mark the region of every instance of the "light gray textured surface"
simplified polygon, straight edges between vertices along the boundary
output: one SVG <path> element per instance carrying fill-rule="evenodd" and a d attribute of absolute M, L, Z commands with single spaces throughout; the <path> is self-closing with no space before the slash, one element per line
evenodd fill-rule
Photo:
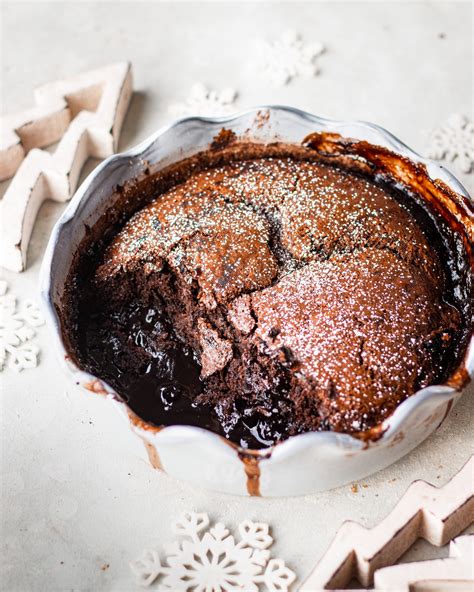
<path fill-rule="evenodd" d="M 116 60 L 130 59 L 135 67 L 136 91 L 120 143 L 124 149 L 140 141 L 169 119 L 168 104 L 185 98 L 193 82 L 202 81 L 215 88 L 234 86 L 239 92 L 238 107 L 262 103 L 287 103 L 328 117 L 365 119 L 385 126 L 412 147 L 423 153 L 427 132 L 454 112 L 464 112 L 472 118 L 472 5 L 454 2 L 416 3 L 240 3 L 52 3 L 3 3 L 2 8 L 2 110 L 6 112 L 31 106 L 34 85 Z M 413 479 L 423 478 L 440 485 L 453 475 L 473 451 L 472 423 L 474 408 L 474 389 L 470 389 L 444 426 L 419 448 L 397 464 L 364 481 L 357 494 L 349 486 L 330 492 L 297 499 L 242 499 L 200 491 L 174 481 L 148 467 L 142 447 L 105 399 L 79 391 L 63 376 L 49 347 L 46 329 L 39 329 L 42 350 L 40 367 L 15 375 L 6 370 L 1 376 L 1 519 L 2 575 L 0 589 L 11 592 L 71 590 L 129 591 L 135 589 L 127 563 L 145 548 L 156 547 L 172 539 L 170 521 L 184 509 L 203 511 L 234 528 L 245 517 L 270 522 L 276 541 L 273 549 L 303 578 L 318 559 L 343 521 L 352 518 L 370 527 L 385 516 Z M 296 80 L 285 88 L 274 88 L 252 71 L 248 64 L 257 38 L 276 36 L 289 27 L 300 31 L 308 41 L 323 41 L 328 52 L 320 58 L 321 75 L 311 80 Z M 63 207 L 49 202 L 43 206 L 30 249 L 29 268 L 23 275 L 4 273 L 13 291 L 21 297 L 34 295 L 40 262 L 50 229 Z M 440 554 L 420 542 L 410 553 L 410 559 Z M 460 176 L 472 193 L 474 176 Z"/>

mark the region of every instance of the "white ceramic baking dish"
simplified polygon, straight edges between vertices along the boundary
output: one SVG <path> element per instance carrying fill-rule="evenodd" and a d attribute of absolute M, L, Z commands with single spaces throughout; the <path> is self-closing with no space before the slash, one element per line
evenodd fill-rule
<path fill-rule="evenodd" d="M 362 140 L 384 147 L 417 163 L 424 163 L 431 179 L 439 179 L 460 195 L 470 199 L 465 189 L 452 174 L 434 162 L 421 157 L 385 130 L 369 123 L 326 120 L 292 108 L 275 106 L 257 108 L 225 118 L 185 118 L 161 129 L 135 148 L 107 159 L 92 172 L 78 190 L 53 230 L 44 259 L 41 274 L 41 289 L 44 312 L 60 358 L 72 375 L 75 382 L 88 390 L 104 394 L 121 410 L 134 431 L 144 440 L 153 466 L 163 468 L 168 474 L 198 486 L 232 494 L 272 496 L 299 495 L 333 488 L 368 475 L 391 464 L 412 450 L 440 426 L 461 395 L 459 388 L 448 386 L 432 386 L 421 390 L 402 403 L 382 425 L 379 439 L 365 442 L 349 435 L 330 432 L 308 433 L 293 437 L 269 449 L 245 453 L 219 436 L 204 429 L 188 426 L 170 426 L 159 429 L 138 419 L 107 384 L 77 367 L 70 359 L 64 343 L 56 307 L 60 307 L 63 291 L 74 253 L 84 236 L 86 225 L 92 226 L 110 204 L 110 198 L 116 186 L 140 175 L 146 162 L 161 168 L 207 148 L 222 128 L 231 129 L 237 136 L 265 143 L 279 140 L 298 144 L 312 132 L 334 132 L 342 136 Z M 474 371 L 474 347 L 472 339 L 462 366 L 472 375 Z"/>

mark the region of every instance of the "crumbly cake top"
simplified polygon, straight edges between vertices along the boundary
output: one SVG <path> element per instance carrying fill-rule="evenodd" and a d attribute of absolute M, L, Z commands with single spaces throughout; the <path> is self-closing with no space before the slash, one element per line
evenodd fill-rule
<path fill-rule="evenodd" d="M 424 235 L 408 211 L 381 187 L 368 180 L 343 170 L 312 162 L 268 158 L 249 161 L 240 161 L 194 174 L 189 180 L 172 189 L 134 216 L 116 238 L 106 254 L 103 274 L 112 273 L 117 269 L 150 263 L 156 268 L 172 253 L 178 264 L 187 253 L 193 258 L 208 245 L 216 250 L 216 256 L 209 255 L 207 262 L 222 255 L 229 264 L 235 277 L 251 272 L 255 282 L 254 289 L 268 285 L 269 268 L 273 268 L 272 255 L 265 247 L 268 243 L 269 223 L 279 235 L 276 257 L 306 261 L 345 250 L 373 246 L 400 251 L 403 257 L 436 271 L 437 259 L 432 253 Z M 221 247 L 220 242 L 231 235 L 235 243 L 237 261 L 233 261 L 226 244 Z M 256 262 L 262 259 L 266 260 L 260 269 Z"/>
<path fill-rule="evenodd" d="M 158 425 L 175 422 L 199 424 L 219 432 L 243 446 L 266 446 L 300 431 L 329 429 L 351 433 L 366 431 L 387 417 L 401 401 L 422 387 L 443 380 L 450 366 L 453 344 L 461 329 L 461 316 L 448 292 L 449 285 L 433 220 L 408 195 L 353 172 L 316 161 L 265 157 L 233 162 L 195 172 L 189 178 L 161 194 L 131 217 L 105 250 L 93 278 L 93 292 L 88 301 L 95 321 L 82 320 L 83 356 L 86 366 L 112 383 L 134 409 L 134 402 L 144 418 Z M 166 384 L 173 383 L 188 407 L 170 420 L 156 401 L 156 388 L 163 388 L 162 371 L 156 365 L 157 353 L 180 349 L 197 365 L 199 378 L 185 388 L 175 373 L 167 373 Z M 154 311 L 162 319 L 159 330 L 140 323 L 111 322 L 131 306 Z M 153 387 L 136 388 L 145 373 Z M 138 331 L 147 344 L 140 349 L 136 336 Z M 105 348 L 112 342 L 110 360 L 98 344 Z M 123 367 L 117 361 L 117 352 L 122 352 Z M 154 403 L 147 406 L 142 402 L 147 396 Z"/>

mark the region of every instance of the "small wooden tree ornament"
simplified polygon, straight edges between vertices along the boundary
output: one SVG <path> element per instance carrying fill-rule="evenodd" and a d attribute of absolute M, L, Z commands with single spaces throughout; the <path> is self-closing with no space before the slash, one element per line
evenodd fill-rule
<path fill-rule="evenodd" d="M 1 118 L 0 169 L 0 181 L 14 176 L 1 202 L 1 224 L 0 265 L 15 271 L 22 271 L 25 267 L 27 248 L 37 213 L 42 203 L 49 198 L 58 201 L 67 201 L 72 195 L 77 185 L 81 169 L 88 157 L 105 158 L 116 150 L 122 124 L 132 96 L 132 71 L 130 62 L 122 62 L 39 87 L 35 92 L 36 107 L 30 110 Z M 60 140 L 54 154 L 38 149 Z"/>
<path fill-rule="evenodd" d="M 466 592 L 474 592 L 474 535 L 468 535 L 459 537 L 450 542 L 449 557 L 440 559 L 407 563 L 391 566 L 378 570 L 374 576 L 375 589 L 397 592 L 412 592 L 413 588 L 420 590 L 455 590 L 457 586 L 463 586 L 456 589 Z"/>
<path fill-rule="evenodd" d="M 423 481 L 416 481 L 412 483 L 402 498 L 389 515 L 371 530 L 353 522 L 346 522 L 342 525 L 328 549 L 301 588 L 299 592 L 313 592 L 321 590 L 343 588 L 355 577 L 364 586 L 371 585 L 375 571 L 394 563 L 420 537 L 437 546 L 442 546 L 459 534 L 474 521 L 474 455 L 456 475 L 440 489 Z"/>

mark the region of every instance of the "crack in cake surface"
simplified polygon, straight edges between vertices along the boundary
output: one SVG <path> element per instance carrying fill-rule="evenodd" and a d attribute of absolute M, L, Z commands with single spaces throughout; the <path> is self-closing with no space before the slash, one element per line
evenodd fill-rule
<path fill-rule="evenodd" d="M 195 172 L 188 179 L 160 195 L 131 218 L 108 246 L 94 275 L 87 307 L 95 312 L 79 324 L 79 348 L 86 367 L 106 379 L 142 418 L 158 425 L 178 423 L 197 425 L 216 431 L 244 447 L 261 448 L 303 431 L 328 429 L 352 433 L 368 430 L 390 415 L 400 402 L 422 387 L 443 380 L 449 370 L 453 345 L 462 329 L 462 319 L 453 299 L 445 298 L 450 284 L 436 242 L 437 232 L 429 218 L 407 195 L 354 173 L 320 163 L 288 158 L 263 158 L 233 162 Z"/>

